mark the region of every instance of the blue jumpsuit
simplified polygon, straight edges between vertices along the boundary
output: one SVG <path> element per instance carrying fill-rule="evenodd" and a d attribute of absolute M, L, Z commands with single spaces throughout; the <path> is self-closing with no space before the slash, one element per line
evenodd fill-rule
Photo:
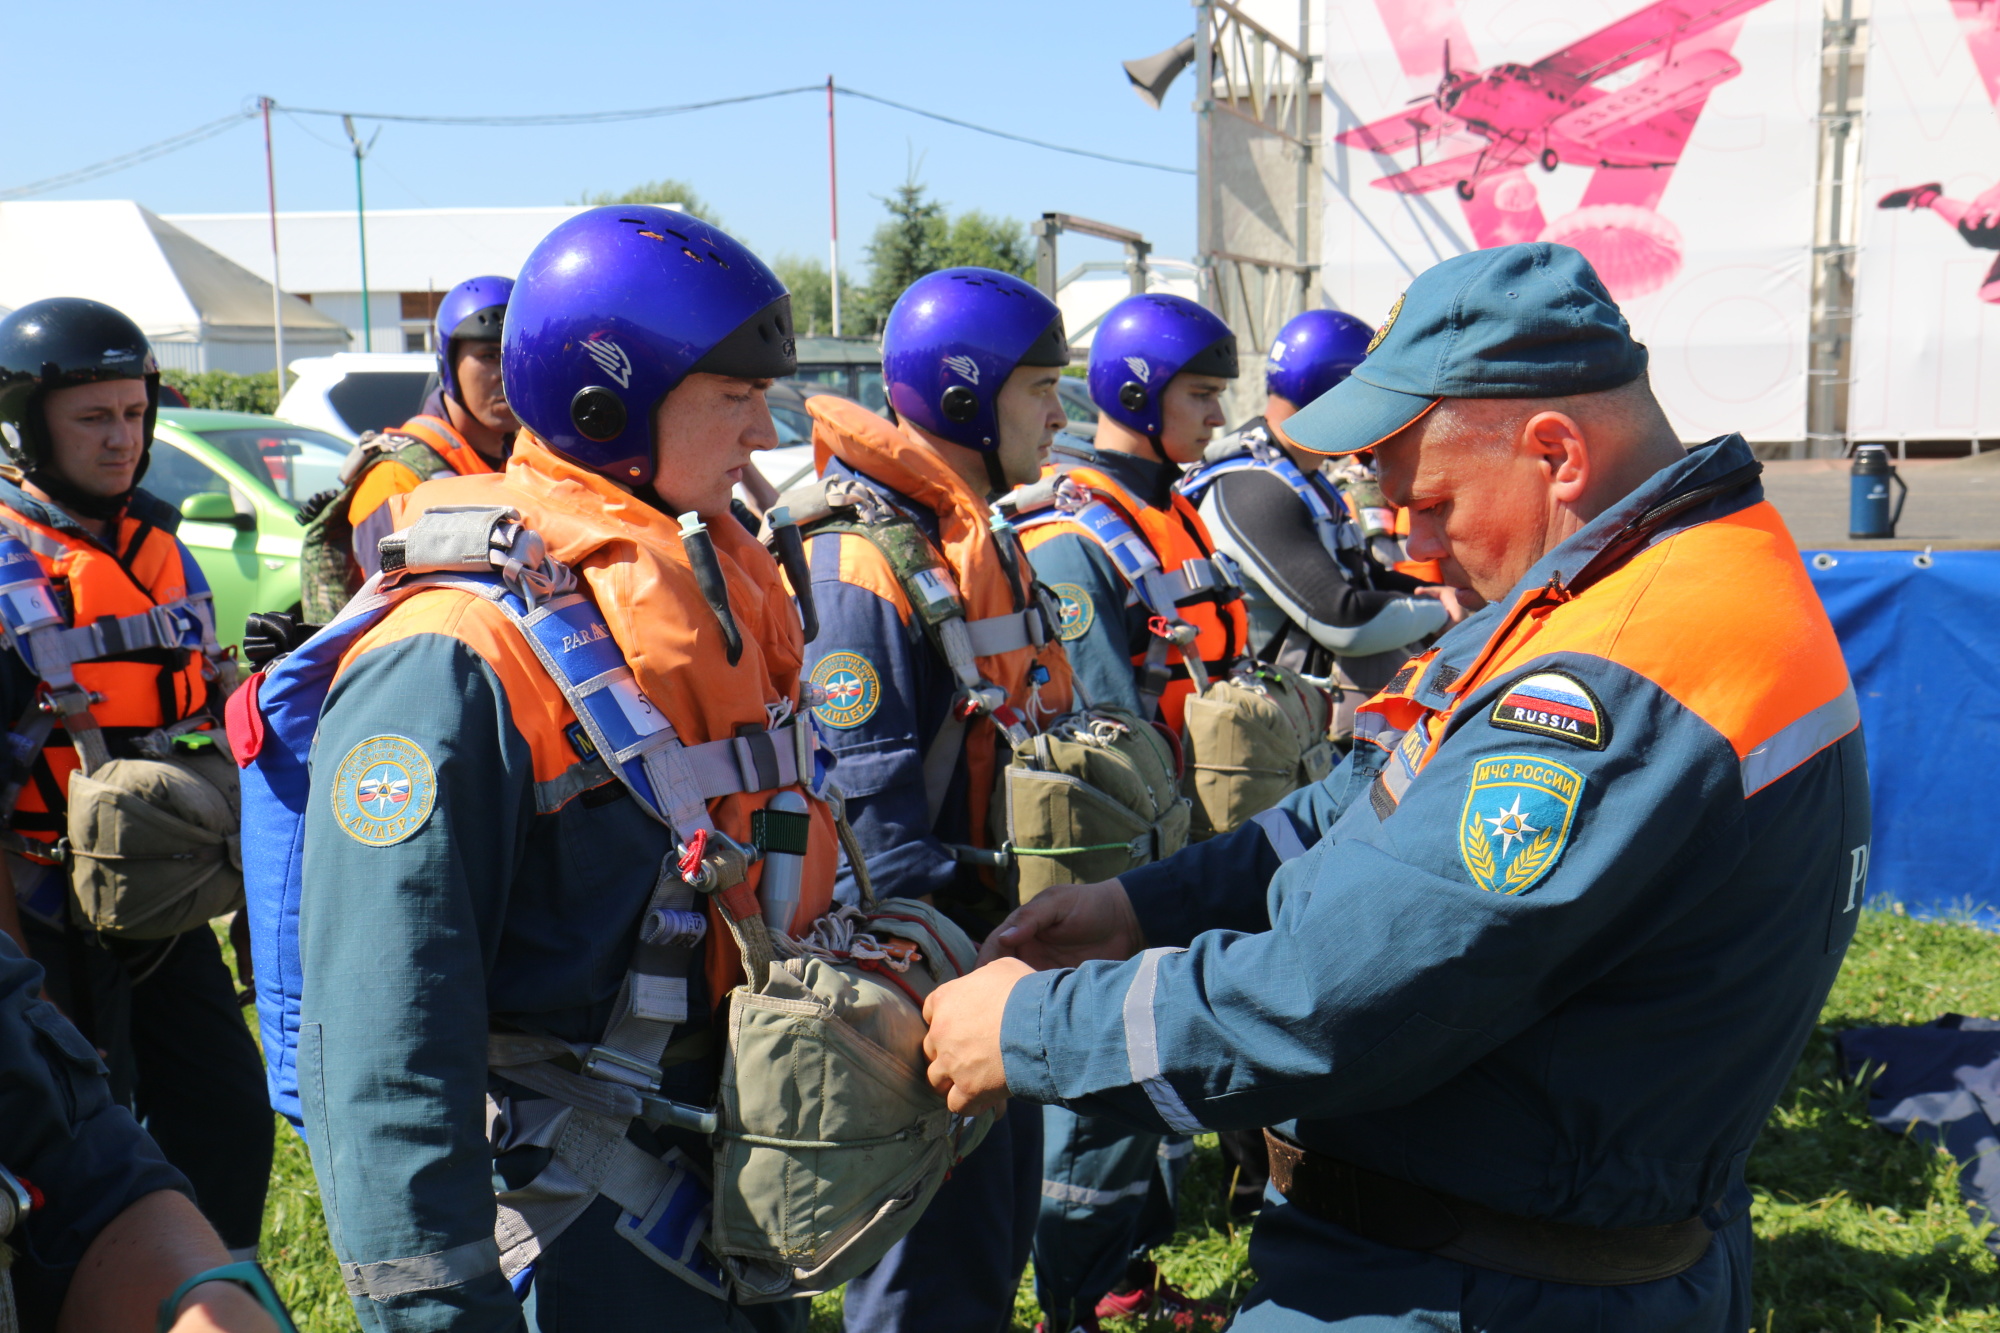
<path fill-rule="evenodd" d="M 842 544 L 867 539 L 827 532 L 809 540 L 808 551 L 823 632 L 807 649 L 807 670 L 825 676 L 819 665 L 835 654 L 858 654 L 873 672 L 877 693 L 847 713 L 819 709 L 823 740 L 837 757 L 836 776 L 878 896 L 932 897 L 938 906 L 980 935 L 979 922 L 964 912 L 983 892 L 972 869 L 957 864 L 946 844 L 971 841 L 963 754 L 933 824 L 923 781 L 923 753 L 944 722 L 958 684 L 903 604 L 843 576 Z M 845 1326 L 856 1333 L 928 1330 L 999 1333 L 1010 1326 L 1017 1284 L 1028 1257 L 1041 1155 L 1040 1108 L 1025 1104 L 1013 1106 L 978 1148 L 955 1167 L 917 1227 L 869 1272 L 850 1282 L 845 1293 Z M 937 541 L 937 514 L 834 458 L 824 476 L 863 482 Z M 840 894 L 852 898 L 851 877 L 844 872 Z"/>
<path fill-rule="evenodd" d="M 1260 1279 L 1234 1325 L 1241 1330 L 1644 1329 L 1651 1333 L 1738 1333 L 1751 1322 L 1747 1154 L 1830 990 L 1859 913 L 1871 832 L 1860 717 L 1837 644 L 1782 522 L 1761 496 L 1748 446 L 1728 436 L 1694 450 L 1547 554 L 1506 598 L 1460 624 L 1364 712 L 1374 727 L 1335 773 L 1242 828 L 1123 877 L 1150 948 L 1125 963 L 1096 962 L 1024 978 L 1007 1003 L 1002 1042 L 1011 1092 L 1160 1131 L 1284 1126 L 1308 1149 L 1508 1213 L 1589 1227 L 1648 1227 L 1702 1217 L 1714 1240 L 1685 1273 L 1640 1285 L 1578 1286 L 1521 1278 L 1375 1242 L 1287 1205 L 1265 1209 L 1250 1254 Z"/>
<path fill-rule="evenodd" d="M 185 1176 L 173 1168 L 127 1110 L 112 1101 L 103 1061 L 82 1034 L 39 994 L 44 981 L 41 968 L 23 957 L 11 941 L 0 935 L 0 1163 L 40 1194 L 41 1202 L 6 1241 L 17 1254 L 10 1273 L 24 1328 L 53 1328 L 76 1266 L 99 1232 L 130 1205 L 162 1189 L 193 1196 Z"/>

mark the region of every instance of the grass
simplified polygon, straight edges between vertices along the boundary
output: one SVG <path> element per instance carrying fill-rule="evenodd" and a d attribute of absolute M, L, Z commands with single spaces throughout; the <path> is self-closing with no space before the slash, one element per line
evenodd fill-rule
<path fill-rule="evenodd" d="M 1914 921 L 1891 909 L 1865 912 L 1839 981 L 1749 1164 L 1757 1242 L 1757 1333 L 2000 1333 L 2000 1266 L 1985 1246 L 1985 1227 L 1973 1227 L 1957 1192 L 1957 1166 L 1946 1154 L 1876 1129 L 1866 1117 L 1864 1092 L 1837 1079 L 1831 1034 L 1853 1026 L 1925 1022 L 1947 1011 L 2000 1017 L 2000 937 L 1955 921 Z M 357 1329 L 329 1247 L 307 1158 L 298 1138 L 282 1127 L 263 1239 L 263 1258 L 305 1333 Z M 1221 1208 L 1221 1161 L 1212 1136 L 1200 1139 L 1183 1194 L 1182 1226 L 1173 1243 L 1155 1256 L 1168 1280 L 1199 1297 L 1234 1302 L 1255 1282 L 1247 1260 L 1248 1228 L 1231 1227 Z M 839 1330 L 839 1293 L 815 1301 L 812 1333 Z M 1026 1277 L 1016 1301 L 1015 1329 L 1028 1333 L 1039 1315 Z M 1149 1327 L 1119 1324 L 1120 1333 L 1164 1333 L 1164 1322 Z"/>

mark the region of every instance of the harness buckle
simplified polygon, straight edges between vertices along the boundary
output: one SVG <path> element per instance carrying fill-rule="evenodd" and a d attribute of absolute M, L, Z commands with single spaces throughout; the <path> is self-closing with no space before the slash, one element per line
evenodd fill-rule
<path fill-rule="evenodd" d="M 719 1118 L 715 1110 L 696 1106 L 649 1093 L 640 1095 L 642 1110 L 639 1118 L 654 1126 L 687 1130 L 704 1136 L 714 1134 L 719 1127 Z"/>
<path fill-rule="evenodd" d="M 657 1092 L 662 1080 L 662 1071 L 655 1065 L 600 1044 L 591 1046 L 581 1061 L 581 1071 L 586 1077 L 633 1087 L 641 1087 L 648 1093 Z"/>

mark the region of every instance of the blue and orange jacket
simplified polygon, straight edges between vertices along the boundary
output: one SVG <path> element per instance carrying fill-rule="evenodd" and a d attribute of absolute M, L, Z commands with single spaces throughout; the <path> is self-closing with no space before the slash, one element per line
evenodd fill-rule
<path fill-rule="evenodd" d="M 857 534 L 830 532 L 810 537 L 807 547 L 822 630 L 808 649 L 808 673 L 831 697 L 815 711 L 827 744 L 838 757 L 837 778 L 878 895 L 915 897 L 944 892 L 943 907 L 982 896 L 978 874 L 955 860 L 948 844 L 991 847 L 987 814 L 996 774 L 1007 756 L 990 721 L 972 724 L 934 824 L 924 782 L 924 756 L 950 711 L 960 684 L 914 620 L 910 601 L 878 547 Z M 934 452 L 867 410 L 839 399 L 820 397 L 807 403 L 815 419 L 815 451 L 822 476 L 858 481 L 917 524 L 949 568 L 971 619 L 1005 614 L 1030 596 L 1027 560 L 1010 576 L 996 547 L 988 507 Z M 1032 724 L 1068 710 L 1071 700 L 1069 666 L 1059 642 L 978 659 L 986 676 Z"/>
<path fill-rule="evenodd" d="M 1150 948 L 1133 960 L 1032 975 L 1013 990 L 1003 1023 L 1007 1080 L 1013 1093 L 1178 1132 L 1286 1124 L 1309 1148 L 1515 1214 L 1594 1226 L 1644 1227 L 1709 1214 L 1722 1227 L 1747 1208 L 1743 1162 L 1816 1020 L 1859 916 L 1870 840 L 1868 784 L 1858 710 L 1839 646 L 1781 518 L 1762 497 L 1749 447 L 1734 435 L 1695 449 L 1544 556 L 1509 595 L 1454 628 L 1365 707 L 1373 731 L 1335 773 L 1242 828 L 1123 877 Z M 1590 1327 L 1583 1317 L 1535 1327 Z"/>
<path fill-rule="evenodd" d="M 429 478 L 440 475 L 435 471 L 423 475 L 393 455 L 385 455 L 372 464 L 361 478 L 349 502 L 348 522 L 352 531 L 352 554 L 365 577 L 380 572 L 379 540 L 396 529 L 394 497 L 414 491 Z M 443 467 L 460 476 L 493 474 L 497 469 L 452 426 L 440 391 L 427 400 L 421 413 L 388 433 L 425 444 Z"/>
<path fill-rule="evenodd" d="M 386 1264 L 452 1252 L 434 1284 L 391 1302 L 359 1301 L 381 1330 L 516 1329 L 521 1309 L 492 1252 L 495 1179 L 522 1188 L 547 1157 L 538 1147 L 493 1150 L 488 1140 L 487 1093 L 524 1094 L 488 1073 L 487 1034 L 494 1029 L 542 1033 L 585 1045 L 599 1041 L 627 971 L 640 919 L 673 841 L 580 742 L 573 712 L 521 636 L 492 605 L 461 591 L 437 588 L 402 601 L 348 651 L 323 709 L 313 752 L 299 924 L 303 979 L 299 1072 L 301 1099 L 334 1247 L 345 1264 Z M 438 479 L 411 495 L 407 519 L 436 504 L 516 507 L 557 559 L 573 567 L 645 695 L 691 746 L 769 724 L 771 707 L 797 697 L 803 645 L 796 612 L 774 559 L 733 521 L 710 526 L 744 646 L 734 667 L 686 561 L 675 520 L 600 477 L 567 463 L 524 433 L 503 475 Z M 371 846 L 341 824 L 335 797 L 352 793 L 357 770 L 342 762 L 385 736 L 422 754 L 407 799 L 435 801 L 423 823 L 399 842 Z M 689 978 L 687 1034 L 701 1034 L 718 998 L 739 974 L 728 931 L 710 926 L 705 972 Z M 800 912 L 810 921 L 830 902 L 836 845 L 830 815 L 815 801 Z M 668 1063 L 663 1095 L 711 1105 L 718 1064 L 708 1057 Z M 728 795 L 709 805 L 716 828 L 744 842 L 769 792 Z M 704 1143 L 639 1127 L 631 1133 L 653 1152 L 675 1144 L 700 1159 Z M 586 1232 L 581 1221 L 556 1242 L 624 1248 L 608 1226 Z M 637 1283 L 616 1318 L 637 1323 L 656 1289 Z"/>

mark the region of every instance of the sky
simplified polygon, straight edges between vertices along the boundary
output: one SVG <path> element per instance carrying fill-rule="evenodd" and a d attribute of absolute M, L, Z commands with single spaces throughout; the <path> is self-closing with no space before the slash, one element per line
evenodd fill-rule
<path fill-rule="evenodd" d="M 1168 48 L 1193 30 L 1186 0 L 1017 0 L 1009 5 L 781 0 L 623 4 L 347 0 L 339 4 L 106 3 L 17 6 L 8 21 L 10 133 L 0 151 L 0 192 L 117 156 L 272 97 L 281 105 L 386 113 L 471 115 L 579 112 L 679 104 L 834 80 L 896 101 L 1051 142 L 1181 167 L 1194 165 L 1193 81 L 1183 75 L 1156 112 L 1130 89 L 1119 62 Z M 695 187 L 731 232 L 765 255 L 827 256 L 828 229 L 825 95 L 814 93 L 634 123 L 558 128 L 458 128 L 357 120 L 364 137 L 382 131 L 365 165 L 369 208 L 545 205 L 671 175 Z M 837 103 L 842 270 L 863 277 L 865 240 L 884 215 L 880 200 L 914 172 L 947 205 L 1026 220 L 1048 210 L 1074 213 L 1142 231 L 1163 257 L 1193 257 L 1195 177 L 1107 163 L 1014 144 L 848 97 Z M 203 143 L 97 180 L 34 196 L 49 199 L 133 198 L 156 213 L 260 211 L 266 206 L 263 143 L 257 121 L 247 120 Z M 280 210 L 352 208 L 354 164 L 338 119 L 284 113 L 272 117 Z M 1118 257 L 1116 246 L 1079 237 L 1062 242 L 1062 264 Z"/>

